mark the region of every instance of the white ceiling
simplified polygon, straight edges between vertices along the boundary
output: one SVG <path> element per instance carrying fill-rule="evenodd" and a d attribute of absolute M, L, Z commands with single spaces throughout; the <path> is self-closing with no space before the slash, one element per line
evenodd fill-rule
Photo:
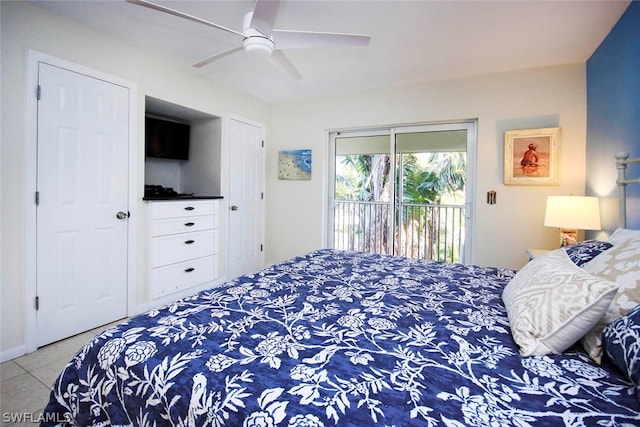
<path fill-rule="evenodd" d="M 217 29 L 119 0 L 85 0 L 81 1 L 33 1 L 36 5 L 72 19 L 225 85 L 269 102 L 275 102 L 348 93 L 370 89 L 537 67 L 586 62 L 628 6 L 629 1 L 403 1 L 395 0 L 381 1 L 283 0 L 274 27 L 280 29 L 367 34 L 372 36 L 369 47 L 289 50 L 285 53 L 303 76 L 303 80 L 293 80 L 264 59 L 255 58 L 241 51 L 198 69 L 190 66 L 207 57 L 239 45 L 238 37 Z M 207 1 L 171 1 L 157 0 L 161 4 L 241 32 L 244 14 L 254 9 L 254 2 L 245 0 Z"/>

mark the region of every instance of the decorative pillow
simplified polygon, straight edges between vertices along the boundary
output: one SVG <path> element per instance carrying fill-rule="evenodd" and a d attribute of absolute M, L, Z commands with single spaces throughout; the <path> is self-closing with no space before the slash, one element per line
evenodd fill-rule
<path fill-rule="evenodd" d="M 617 228 L 612 235 L 609 237 L 608 242 L 614 245 L 617 245 L 634 240 L 636 241 L 640 241 L 640 230 L 633 230 L 629 229 Z"/>
<path fill-rule="evenodd" d="M 581 266 L 594 258 L 601 253 L 613 246 L 614 245 L 609 242 L 594 240 L 585 240 L 573 245 L 565 246 L 564 249 L 569 257 L 576 265 Z"/>
<path fill-rule="evenodd" d="M 614 282 L 618 285 L 618 291 L 606 313 L 593 329 L 582 338 L 581 343 L 583 347 L 594 361 L 600 363 L 602 354 L 601 343 L 602 332 L 609 323 L 625 315 L 640 303 L 640 233 L 635 234 L 639 239 L 634 238 L 632 233 L 624 233 L 627 238 L 620 240 L 611 248 L 597 256 L 592 260 L 583 265 L 584 270 L 607 280 Z M 616 237 L 617 230 L 612 237 Z"/>
<path fill-rule="evenodd" d="M 617 290 L 615 284 L 586 272 L 572 262 L 564 250 L 551 252 L 526 264 L 505 287 L 502 297 L 506 307 L 513 338 L 520 347 L 521 356 L 557 354 L 562 352 L 579 340 L 584 334 L 592 328 L 605 312 Z"/>
<path fill-rule="evenodd" d="M 628 377 L 635 385 L 638 398 L 640 401 L 640 305 L 626 315 L 614 321 L 605 328 L 602 338 L 602 343 L 603 351 L 622 372 L 626 373 Z"/>

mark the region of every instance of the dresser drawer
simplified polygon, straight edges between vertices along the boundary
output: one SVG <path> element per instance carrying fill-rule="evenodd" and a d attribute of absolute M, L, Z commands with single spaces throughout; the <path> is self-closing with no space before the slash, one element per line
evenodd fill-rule
<path fill-rule="evenodd" d="M 151 219 L 157 219 L 181 217 L 187 217 L 217 214 L 218 212 L 218 203 L 214 200 L 191 200 L 187 201 L 156 202 L 152 204 L 151 213 Z"/>
<path fill-rule="evenodd" d="M 153 237 L 151 243 L 151 268 L 156 267 L 211 255 L 217 253 L 218 249 L 218 234 L 217 230 L 208 230 L 199 232 L 178 234 L 176 235 Z"/>
<path fill-rule="evenodd" d="M 218 256 L 209 256 L 175 264 L 169 266 L 154 268 L 151 270 L 150 287 L 151 298 L 154 299 L 204 283 L 212 281 L 217 277 L 218 261 Z"/>
<path fill-rule="evenodd" d="M 218 215 L 208 215 L 206 216 L 199 216 L 179 218 L 157 219 L 151 221 L 151 234 L 153 237 L 157 236 L 180 233 L 200 231 L 216 228 L 218 227 Z"/>

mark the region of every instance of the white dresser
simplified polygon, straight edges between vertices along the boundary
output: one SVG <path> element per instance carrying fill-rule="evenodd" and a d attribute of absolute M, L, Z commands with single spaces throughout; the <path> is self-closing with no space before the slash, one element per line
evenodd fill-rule
<path fill-rule="evenodd" d="M 150 234 L 151 238 L 150 251 L 150 299 L 157 299 L 213 280 L 218 277 L 218 260 L 219 240 L 218 233 L 219 211 L 219 201 L 214 199 L 189 200 L 150 202 Z"/>

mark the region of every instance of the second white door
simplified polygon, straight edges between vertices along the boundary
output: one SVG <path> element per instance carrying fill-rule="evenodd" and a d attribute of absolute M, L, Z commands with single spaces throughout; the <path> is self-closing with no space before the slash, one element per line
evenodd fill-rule
<path fill-rule="evenodd" d="M 234 278 L 243 274 L 254 272 L 263 267 L 264 257 L 264 143 L 264 128 L 236 120 L 231 118 L 229 126 L 230 157 L 229 230 L 229 277 Z"/>

